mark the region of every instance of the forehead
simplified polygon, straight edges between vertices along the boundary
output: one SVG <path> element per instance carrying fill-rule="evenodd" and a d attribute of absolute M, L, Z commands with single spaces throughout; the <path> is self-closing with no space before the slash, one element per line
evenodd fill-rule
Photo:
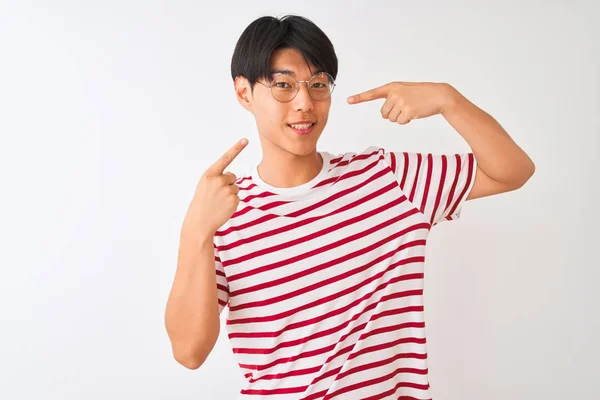
<path fill-rule="evenodd" d="M 274 51 L 271 57 L 270 65 L 271 73 L 285 72 L 297 77 L 303 75 L 313 75 L 318 69 L 311 63 L 307 63 L 307 62 L 299 51 L 295 49 L 279 49 Z"/>

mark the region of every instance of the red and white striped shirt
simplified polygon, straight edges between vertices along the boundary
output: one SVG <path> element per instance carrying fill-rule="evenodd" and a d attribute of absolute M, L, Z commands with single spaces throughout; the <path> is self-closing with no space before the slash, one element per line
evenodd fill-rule
<path fill-rule="evenodd" d="M 322 151 L 323 169 L 311 182 L 292 188 L 275 188 L 262 181 L 255 167 L 238 179 L 240 203 L 236 213 L 214 234 L 215 258 L 220 312 L 228 305 L 226 328 L 234 353 L 247 381 L 238 399 L 430 399 L 424 317 L 423 287 L 425 251 L 428 235 L 432 226 L 442 221 L 457 219 L 475 179 L 476 161 L 472 153 L 441 155 L 386 151 L 378 147 L 369 147 L 362 152 L 337 155 Z"/>

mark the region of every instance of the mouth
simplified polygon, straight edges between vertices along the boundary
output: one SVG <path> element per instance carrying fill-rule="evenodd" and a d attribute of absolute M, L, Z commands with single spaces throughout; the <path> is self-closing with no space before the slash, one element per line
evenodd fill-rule
<path fill-rule="evenodd" d="M 296 133 L 300 135 L 306 135 L 311 133 L 316 123 L 310 123 L 308 124 L 288 124 L 288 128 L 289 127 Z"/>

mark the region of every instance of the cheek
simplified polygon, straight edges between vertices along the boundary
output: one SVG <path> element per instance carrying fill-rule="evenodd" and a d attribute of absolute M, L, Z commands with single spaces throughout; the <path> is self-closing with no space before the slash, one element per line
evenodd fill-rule
<path fill-rule="evenodd" d="M 258 114 L 256 114 L 258 127 L 262 134 L 266 135 L 270 137 L 277 136 L 280 134 L 281 130 L 286 124 L 286 113 L 282 111 L 280 107 L 263 105 Z"/>
<path fill-rule="evenodd" d="M 330 109 L 331 103 L 332 102 L 328 102 L 328 103 L 321 104 L 319 108 L 317 108 L 317 112 L 318 116 L 321 121 L 327 121 Z"/>
<path fill-rule="evenodd" d="M 270 107 L 267 111 L 266 119 L 267 117 L 267 122 L 271 127 L 276 129 L 281 126 L 286 124 L 286 112 L 279 105 L 275 105 Z"/>
<path fill-rule="evenodd" d="M 267 125 L 282 124 L 285 120 L 285 113 L 280 103 L 274 104 L 270 101 L 263 101 L 259 106 L 258 113 L 257 117 L 261 124 L 262 125 Z"/>

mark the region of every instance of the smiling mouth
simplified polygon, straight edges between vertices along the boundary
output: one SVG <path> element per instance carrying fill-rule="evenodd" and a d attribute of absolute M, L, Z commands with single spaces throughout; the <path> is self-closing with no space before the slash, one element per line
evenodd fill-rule
<path fill-rule="evenodd" d="M 296 134 L 301 135 L 308 135 L 312 133 L 315 125 L 317 124 L 315 123 L 311 123 L 313 124 L 308 124 L 292 125 L 288 124 L 288 128 L 289 126 Z"/>
<path fill-rule="evenodd" d="M 294 129 L 301 130 L 306 130 L 312 128 L 316 123 L 317 122 L 310 124 L 288 124 L 288 126 Z"/>

